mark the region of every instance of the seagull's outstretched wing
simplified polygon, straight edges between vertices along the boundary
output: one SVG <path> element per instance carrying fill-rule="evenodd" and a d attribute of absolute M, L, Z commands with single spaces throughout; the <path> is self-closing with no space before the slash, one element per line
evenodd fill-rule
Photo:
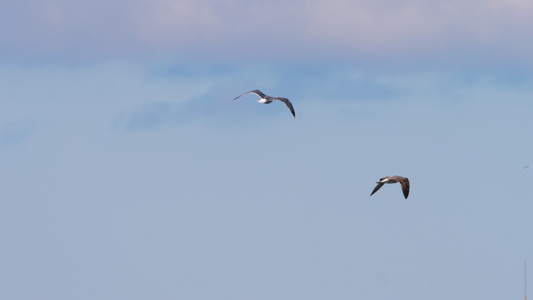
<path fill-rule="evenodd" d="M 245 93 L 234 98 L 233 100 L 235 100 L 245 95 L 253 93 L 256 94 L 262 98 L 268 97 L 265 94 L 260 91 L 256 89 L 257 90 L 253 90 Z"/>
<path fill-rule="evenodd" d="M 371 196 L 379 190 L 384 184 L 383 182 L 377 182 L 377 184 L 373 191 L 372 190 Z"/>
<path fill-rule="evenodd" d="M 409 194 L 410 186 L 410 184 L 408 178 L 406 178 L 402 177 L 402 178 L 398 180 L 400 182 L 401 186 L 405 199 L 407 199 Z"/>
<path fill-rule="evenodd" d="M 277 97 L 276 97 L 271 98 L 271 99 L 280 101 L 285 103 L 286 105 L 290 110 L 294 118 L 295 116 L 295 112 L 292 104 L 287 98 Z"/>

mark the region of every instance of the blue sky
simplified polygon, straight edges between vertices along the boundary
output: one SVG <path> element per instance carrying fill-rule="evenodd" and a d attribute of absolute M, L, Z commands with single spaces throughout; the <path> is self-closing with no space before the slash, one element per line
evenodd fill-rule
<path fill-rule="evenodd" d="M 23 1 L 0 2 L 0 165 L 1 190 L 0 233 L 3 254 L 0 263 L 1 299 L 428 299 L 523 298 L 523 263 L 532 257 L 533 168 L 521 169 L 533 162 L 531 133 L 533 104 L 533 40 L 524 37 L 533 35 L 533 5 L 527 1 L 270 1 L 105 1 Z M 297 112 L 295 120 L 283 103 L 258 104 L 252 94 L 232 102 L 233 98 L 252 89 L 291 99 Z M 404 175 L 412 181 L 409 200 L 403 199 L 399 185 L 387 185 L 370 198 L 377 179 L 390 175 Z"/>

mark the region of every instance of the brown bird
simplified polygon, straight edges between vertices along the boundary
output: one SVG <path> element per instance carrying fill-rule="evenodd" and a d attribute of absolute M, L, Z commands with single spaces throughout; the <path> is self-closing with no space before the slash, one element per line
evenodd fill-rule
<path fill-rule="evenodd" d="M 292 104 L 287 98 L 279 97 L 273 97 L 266 95 L 260 91 L 256 89 L 236 97 L 233 99 L 235 100 L 247 94 L 253 93 L 257 95 L 262 98 L 257 102 L 267 104 L 271 103 L 275 100 L 277 100 L 285 103 L 286 105 L 290 110 L 293 116 L 295 117 L 295 112 Z"/>
<path fill-rule="evenodd" d="M 408 197 L 410 188 L 410 184 L 408 178 L 403 177 L 399 176 L 386 176 L 388 177 L 381 178 L 374 189 L 371 194 L 371 196 L 375 193 L 385 184 L 391 184 L 400 182 L 402 190 L 405 198 L 406 200 Z"/>

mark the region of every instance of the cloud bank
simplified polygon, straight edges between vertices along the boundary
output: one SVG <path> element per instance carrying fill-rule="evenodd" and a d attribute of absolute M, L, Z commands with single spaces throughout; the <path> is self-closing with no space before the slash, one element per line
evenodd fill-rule
<path fill-rule="evenodd" d="M 169 58 L 187 61 L 298 60 L 331 60 L 338 57 L 360 61 L 428 60 L 432 62 L 462 60 L 517 62 L 530 65 L 533 61 L 533 57 L 528 50 L 533 46 L 533 41 L 527 38 L 533 32 L 533 4 L 523 0 L 459 1 L 393 0 L 371 1 L 364 0 L 300 1 L 276 1 L 158 0 L 154 1 L 142 0 L 131 1 L 117 0 L 103 2 L 69 1 L 62 0 L 48 1 L 25 0 L 0 4 L 0 40 L 3 46 L 0 52 L 0 58 L 49 57 L 83 59 L 138 57 Z"/>

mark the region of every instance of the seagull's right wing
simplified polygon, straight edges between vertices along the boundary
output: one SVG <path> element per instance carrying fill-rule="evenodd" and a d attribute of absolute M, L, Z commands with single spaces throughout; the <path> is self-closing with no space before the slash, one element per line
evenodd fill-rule
<path fill-rule="evenodd" d="M 272 99 L 280 101 L 285 103 L 286 105 L 290 110 L 294 118 L 295 116 L 295 112 L 292 104 L 287 98 L 277 97 L 273 97 Z"/>
<path fill-rule="evenodd" d="M 408 178 L 402 178 L 400 181 L 402 190 L 405 198 L 406 200 L 408 197 L 410 188 L 410 184 Z"/>

